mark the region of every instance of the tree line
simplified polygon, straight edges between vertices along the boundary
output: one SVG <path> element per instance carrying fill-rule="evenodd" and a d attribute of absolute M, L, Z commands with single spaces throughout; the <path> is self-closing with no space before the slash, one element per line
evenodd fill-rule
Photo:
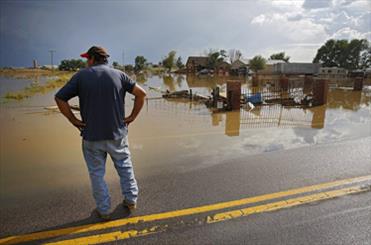
<path fill-rule="evenodd" d="M 319 63 L 326 67 L 337 67 L 344 68 L 348 70 L 362 69 L 371 68 L 371 47 L 367 39 L 354 39 L 350 41 L 346 40 L 338 40 L 330 39 L 323 45 L 319 48 L 315 57 L 313 60 L 313 63 Z"/>
<path fill-rule="evenodd" d="M 313 60 L 313 63 L 319 63 L 324 67 L 335 67 L 344 68 L 348 70 L 362 69 L 363 70 L 371 67 L 371 46 L 368 40 L 364 39 L 340 40 L 330 39 L 318 49 L 316 55 Z M 222 62 L 227 61 L 232 63 L 242 58 L 242 52 L 236 49 L 232 49 L 228 51 L 222 49 L 220 50 L 210 49 L 203 54 L 208 57 L 208 62 L 207 67 L 213 69 Z M 176 51 L 172 50 L 157 64 L 151 66 L 163 67 L 170 72 L 174 69 L 184 69 L 185 66 L 181 56 L 176 56 Z M 146 58 L 140 55 L 135 57 L 134 65 L 121 65 L 116 61 L 113 62 L 113 67 L 130 72 L 138 72 L 146 69 L 149 65 Z M 62 60 L 59 66 L 59 70 L 75 71 L 84 67 L 86 67 L 86 62 L 80 59 L 65 59 L 67 60 Z M 260 55 L 255 55 L 249 62 L 250 69 L 256 72 L 266 67 L 267 59 Z M 279 52 L 269 56 L 268 60 L 281 60 L 289 63 L 290 57 L 285 54 L 285 52 Z"/>

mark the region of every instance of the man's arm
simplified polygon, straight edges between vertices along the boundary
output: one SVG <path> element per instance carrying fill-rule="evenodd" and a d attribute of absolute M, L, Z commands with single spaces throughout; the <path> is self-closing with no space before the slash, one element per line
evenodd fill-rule
<path fill-rule="evenodd" d="M 132 112 L 129 116 L 124 119 L 124 122 L 128 125 L 135 120 L 137 116 L 143 107 L 146 94 L 145 90 L 138 85 L 136 84 L 133 89 L 131 93 L 135 96 L 134 105 Z"/>
<path fill-rule="evenodd" d="M 72 112 L 70 105 L 66 101 L 62 100 L 57 97 L 55 97 L 55 100 L 59 109 L 64 116 L 76 127 L 81 131 L 85 126 L 85 123 L 75 117 L 75 116 Z"/>

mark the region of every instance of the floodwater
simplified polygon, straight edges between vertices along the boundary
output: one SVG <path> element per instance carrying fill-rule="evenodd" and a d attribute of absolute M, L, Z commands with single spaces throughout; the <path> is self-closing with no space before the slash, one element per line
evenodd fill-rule
<path fill-rule="evenodd" d="M 162 99 L 159 91 L 191 89 L 196 93 L 208 95 L 216 85 L 224 86 L 225 77 L 207 78 L 163 75 L 163 76 L 136 77 L 138 83 L 148 91 L 148 98 L 140 115 L 129 128 L 129 141 L 137 176 L 148 176 L 168 172 L 185 172 L 222 163 L 233 165 L 233 158 L 256 154 L 266 154 L 270 152 L 321 144 L 326 144 L 371 136 L 371 92 L 368 86 L 362 92 L 344 88 L 330 88 L 327 105 L 305 109 L 284 107 L 277 105 L 264 106 L 223 113 L 213 113 L 203 104 L 176 99 L 168 100 Z M 0 202 L 3 207 L 50 193 L 57 189 L 72 190 L 89 184 L 88 175 L 81 151 L 81 140 L 78 131 L 58 112 L 43 108 L 54 104 L 55 89 L 42 94 L 38 94 L 20 101 L 7 101 L 2 98 L 0 106 L 0 147 L 1 152 L 0 179 Z M 36 81 L 30 80 L 22 80 L 0 77 L 1 97 L 9 91 L 21 90 Z M 109 159 L 107 166 L 106 180 L 111 181 L 118 178 Z M 128 114 L 133 106 L 132 96 L 128 95 L 126 99 L 126 110 Z M 243 82 L 243 87 L 249 88 L 250 84 Z M 73 99 L 70 104 L 77 104 L 77 100 Z"/>

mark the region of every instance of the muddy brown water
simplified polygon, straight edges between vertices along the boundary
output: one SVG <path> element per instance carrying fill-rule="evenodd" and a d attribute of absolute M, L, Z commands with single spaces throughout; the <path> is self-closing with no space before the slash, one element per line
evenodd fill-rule
<path fill-rule="evenodd" d="M 205 105 L 185 100 L 175 100 L 155 99 L 162 95 L 157 90 L 168 90 L 173 91 L 192 88 L 194 92 L 209 95 L 213 87 L 224 84 L 226 77 L 208 78 L 172 76 L 151 76 L 140 80 L 143 87 L 147 90 L 149 98 L 137 120 L 129 128 L 129 136 L 130 146 L 137 175 L 141 177 L 162 173 L 165 168 L 167 172 L 185 172 L 226 162 L 233 167 L 233 157 L 264 153 L 319 144 L 326 144 L 371 136 L 371 90 L 368 86 L 362 91 L 355 91 L 345 88 L 330 88 L 327 105 L 307 109 L 283 107 L 279 105 L 265 106 L 224 113 L 212 113 Z M 59 112 L 44 110 L 45 106 L 54 105 L 54 90 L 43 94 L 38 94 L 20 101 L 2 101 L 0 105 L 0 148 L 1 152 L 0 175 L 0 192 L 1 206 L 8 206 L 32 196 L 44 195 L 56 189 L 71 189 L 89 185 L 88 175 L 81 151 L 81 139 L 78 132 Z M 29 81 L 0 77 L 1 91 L 2 96 L 8 91 L 20 90 L 34 81 Z M 109 159 L 107 166 L 106 180 L 110 181 L 118 178 Z M 129 113 L 132 107 L 132 95 L 126 97 L 126 112 Z M 249 88 L 249 84 L 244 82 L 242 87 Z M 77 100 L 73 99 L 70 104 L 77 104 Z"/>

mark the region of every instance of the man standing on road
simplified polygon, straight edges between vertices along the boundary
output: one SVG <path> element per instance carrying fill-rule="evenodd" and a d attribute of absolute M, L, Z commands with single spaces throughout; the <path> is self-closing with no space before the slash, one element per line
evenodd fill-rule
<path fill-rule="evenodd" d="M 120 177 L 120 183 L 123 196 L 123 205 L 131 211 L 136 208 L 136 204 L 138 195 L 138 186 L 135 178 L 128 145 L 128 125 L 135 120 L 143 106 L 146 92 L 123 72 L 109 67 L 107 59 L 109 56 L 105 49 L 101 47 L 93 46 L 85 53 L 81 54 L 81 57 L 87 58 L 88 67 L 77 72 L 64 87 L 59 90 L 55 96 L 55 100 L 62 114 L 76 127 L 81 131 L 82 141 L 82 149 L 89 173 L 92 187 L 93 194 L 96 204 L 99 217 L 106 220 L 110 218 L 110 207 L 111 209 L 110 197 L 107 186 L 104 179 L 106 158 L 108 153 L 112 159 L 115 167 Z M 125 117 L 124 105 L 126 92 L 132 93 L 135 97 L 134 107 L 131 114 L 127 117 Z M 79 100 L 82 120 L 77 119 L 72 112 L 68 102 L 68 100 L 78 95 Z"/>

